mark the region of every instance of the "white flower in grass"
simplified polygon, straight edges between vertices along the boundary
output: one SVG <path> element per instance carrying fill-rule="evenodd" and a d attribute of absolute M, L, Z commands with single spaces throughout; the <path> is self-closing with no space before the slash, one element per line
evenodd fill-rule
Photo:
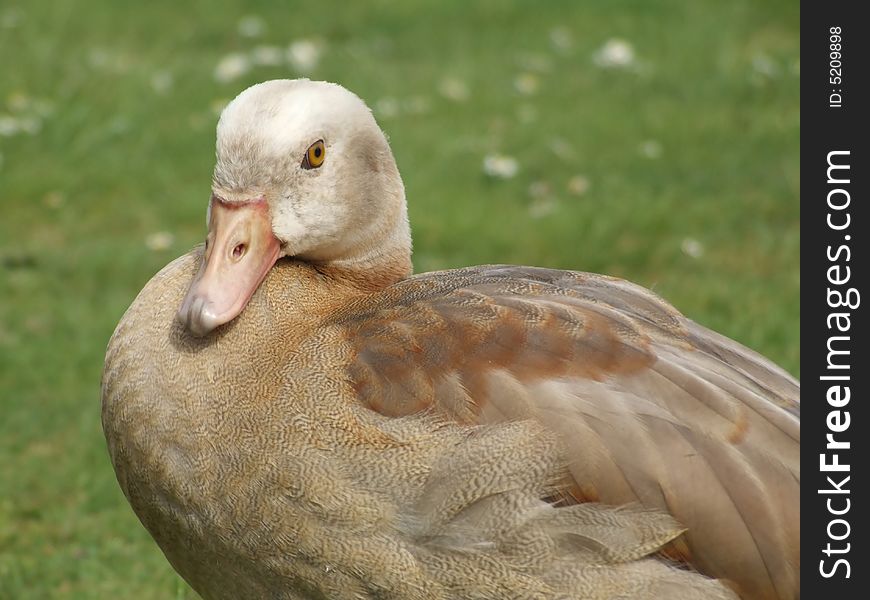
<path fill-rule="evenodd" d="M 603 46 L 597 50 L 593 56 L 593 62 L 598 66 L 602 68 L 613 69 L 632 67 L 635 63 L 635 55 L 633 47 L 628 41 L 617 38 L 611 38 L 605 42 Z"/>
<path fill-rule="evenodd" d="M 558 202 L 551 196 L 544 196 L 546 197 L 537 198 L 530 203 L 528 207 L 529 216 L 536 219 L 544 217 L 554 213 L 558 210 Z"/>
<path fill-rule="evenodd" d="M 55 191 L 47 193 L 42 200 L 45 204 L 48 207 L 56 210 L 62 206 L 63 206 L 66 201 L 66 196 L 63 192 Z"/>
<path fill-rule="evenodd" d="M 539 80 L 537 76 L 531 73 L 523 73 L 515 77 L 513 84 L 516 91 L 523 95 L 533 95 L 538 91 L 539 85 Z"/>
<path fill-rule="evenodd" d="M 161 70 L 152 75 L 150 82 L 152 89 L 158 94 L 162 95 L 167 93 L 172 89 L 174 82 L 174 78 L 171 72 L 165 70 Z"/>
<path fill-rule="evenodd" d="M 122 135 L 128 132 L 130 128 L 130 122 L 128 118 L 122 115 L 118 115 L 109 120 L 105 129 L 111 136 Z"/>
<path fill-rule="evenodd" d="M 20 90 L 15 90 L 7 97 L 7 106 L 11 112 L 21 112 L 26 110 L 32 106 L 32 102 L 30 97 Z"/>
<path fill-rule="evenodd" d="M 470 92 L 466 83 L 461 79 L 450 77 L 448 77 L 441 80 L 438 90 L 441 95 L 449 100 L 456 102 L 465 102 L 470 96 Z"/>
<path fill-rule="evenodd" d="M 778 76 L 781 71 L 775 61 L 768 55 L 763 53 L 759 53 L 752 57 L 752 68 L 755 74 L 762 76 L 764 78 L 774 78 Z"/>
<path fill-rule="evenodd" d="M 490 154 L 484 157 L 483 166 L 483 170 L 485 174 L 491 177 L 501 179 L 509 179 L 514 177 L 517 173 L 519 169 L 519 165 L 516 159 L 510 156 L 501 154 Z"/>
<path fill-rule="evenodd" d="M 704 253 L 704 248 L 700 241 L 693 238 L 685 238 L 681 244 L 681 249 L 683 253 L 692 258 L 699 259 Z"/>
<path fill-rule="evenodd" d="M 550 31 L 549 35 L 552 46 L 560 53 L 567 53 L 573 46 L 573 37 L 569 29 L 565 27 L 556 27 Z"/>
<path fill-rule="evenodd" d="M 42 119 L 34 115 L 15 116 L 6 114 L 8 115 L 0 115 L 0 136 L 7 137 L 11 137 L 20 133 L 31 135 L 38 133 L 42 127 Z"/>
<path fill-rule="evenodd" d="M 254 48 L 249 54 L 251 62 L 255 65 L 260 66 L 279 66 L 283 64 L 285 57 L 285 53 L 282 48 L 275 46 L 265 45 L 261 45 Z"/>
<path fill-rule="evenodd" d="M 111 61 L 111 54 L 106 50 L 102 48 L 91 48 L 87 56 L 87 61 L 90 67 L 100 70 L 105 69 L 108 67 Z"/>
<path fill-rule="evenodd" d="M 418 115 L 428 113 L 431 107 L 431 103 L 429 99 L 423 96 L 414 96 L 402 102 L 402 110 L 408 114 Z"/>
<path fill-rule="evenodd" d="M 20 131 L 30 135 L 34 135 L 42 129 L 42 120 L 36 116 L 30 115 L 18 118 L 18 126 Z"/>
<path fill-rule="evenodd" d="M 572 145 L 564 139 L 557 137 L 550 141 L 549 146 L 550 150 L 559 158 L 563 160 L 567 160 L 573 158 L 575 155 L 575 151 Z"/>
<path fill-rule="evenodd" d="M 319 62 L 321 54 L 321 44 L 313 40 L 307 39 L 303 39 L 292 42 L 287 49 L 287 59 L 292 67 L 296 70 L 302 73 L 307 73 L 316 68 Z"/>
<path fill-rule="evenodd" d="M 0 28 L 9 29 L 14 29 L 20 24 L 23 18 L 20 10 L 16 8 L 9 8 L 4 10 L 2 14 L 0 14 Z"/>
<path fill-rule="evenodd" d="M 174 241 L 174 237 L 170 232 L 164 231 L 157 231 L 146 236 L 145 243 L 147 248 L 153 251 L 163 251 L 169 249 L 172 245 Z"/>
<path fill-rule="evenodd" d="M 30 117 L 40 121 L 54 112 L 54 106 L 52 102 L 48 100 L 37 98 L 32 98 L 20 90 L 16 90 L 9 94 L 6 105 L 12 115 L 16 115 L 18 119 Z"/>
<path fill-rule="evenodd" d="M 36 135 L 42 129 L 44 118 L 53 113 L 53 106 L 49 101 L 38 99 L 33 99 L 23 92 L 19 91 L 14 91 L 8 96 L 6 104 L 10 111 L 6 114 L 0 114 L 0 136 L 9 137 L 20 134 Z"/>
<path fill-rule="evenodd" d="M 9 137 L 15 135 L 20 131 L 19 122 L 17 118 L 10 115 L 0 114 L 0 136 Z"/>
<path fill-rule="evenodd" d="M 542 198 L 547 196 L 551 194 L 551 186 L 547 181 L 539 180 L 532 182 L 529 186 L 528 191 L 529 195 L 533 198 Z"/>
<path fill-rule="evenodd" d="M 567 188 L 570 193 L 576 196 L 581 196 L 587 192 L 591 185 L 589 180 L 586 176 L 578 174 L 570 178 L 567 185 Z"/>
<path fill-rule="evenodd" d="M 638 149 L 641 155 L 649 159 L 657 159 L 661 157 L 663 150 L 661 143 L 656 140 L 651 139 L 641 142 Z"/>
<path fill-rule="evenodd" d="M 239 34 L 245 37 L 252 38 L 261 36 L 265 30 L 265 23 L 263 19 L 256 15 L 249 15 L 242 18 L 239 22 L 237 28 Z"/>
<path fill-rule="evenodd" d="M 94 69 L 104 69 L 108 62 L 108 54 L 103 50 L 99 48 L 93 48 L 88 52 L 86 60 L 88 66 Z"/>
<path fill-rule="evenodd" d="M 56 190 L 51 192 L 50 192 L 44 196 L 43 201 L 46 206 L 52 209 L 58 209 L 65 203 L 66 199 L 65 195 L 61 192 Z"/>
<path fill-rule="evenodd" d="M 530 217 L 535 218 L 541 218 L 555 212 L 558 208 L 558 202 L 552 193 L 552 188 L 549 182 L 542 180 L 532 182 L 529 186 L 528 192 L 532 199 L 527 208 Z"/>
<path fill-rule="evenodd" d="M 89 50 L 87 57 L 88 65 L 95 70 L 118 74 L 124 74 L 129 72 L 133 62 L 130 56 L 124 54 L 114 49 L 109 49 L 96 47 Z"/>
<path fill-rule="evenodd" d="M 399 103 L 394 97 L 385 97 L 378 99 L 375 103 L 375 112 L 379 117 L 386 118 L 391 118 L 397 116 L 399 112 Z"/>
<path fill-rule="evenodd" d="M 244 54 L 238 53 L 231 53 L 220 59 L 214 71 L 214 76 L 215 80 L 221 83 L 228 83 L 244 75 L 250 70 L 251 66 L 250 60 Z"/>

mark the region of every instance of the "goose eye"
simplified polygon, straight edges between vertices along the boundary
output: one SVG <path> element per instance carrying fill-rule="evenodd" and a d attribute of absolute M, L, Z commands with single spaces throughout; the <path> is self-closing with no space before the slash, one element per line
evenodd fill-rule
<path fill-rule="evenodd" d="M 308 148 L 303 158 L 302 167 L 306 169 L 310 169 L 319 168 L 323 163 L 325 159 L 325 146 L 323 140 L 318 140 Z"/>

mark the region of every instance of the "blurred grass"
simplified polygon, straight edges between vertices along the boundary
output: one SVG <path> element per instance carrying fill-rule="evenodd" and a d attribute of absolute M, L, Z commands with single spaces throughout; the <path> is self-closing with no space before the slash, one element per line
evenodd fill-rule
<path fill-rule="evenodd" d="M 370 3 L 174 2 L 155 0 L 129 9 L 111 0 L 2 1 L 0 11 L 0 266 L 0 598 L 192 598 L 135 518 L 115 483 L 99 427 L 99 381 L 105 344 L 126 306 L 154 271 L 202 239 L 213 156 L 213 130 L 218 109 L 244 87 L 260 80 L 300 75 L 289 65 L 257 66 L 231 81 L 215 81 L 215 68 L 226 55 L 311 39 L 321 51 L 311 77 L 339 81 L 369 101 L 390 138 L 408 189 L 418 271 L 495 261 L 607 272 L 652 287 L 691 317 L 766 354 L 799 375 L 799 6 L 792 1 L 530 2 L 379 1 Z M 599 68 L 592 57 L 614 37 L 631 44 L 637 59 L 626 68 Z M 493 152 L 516 157 L 517 176 L 501 180 L 483 175 L 482 159 Z M 161 231 L 173 234 L 166 249 L 150 249 L 145 239 Z"/>

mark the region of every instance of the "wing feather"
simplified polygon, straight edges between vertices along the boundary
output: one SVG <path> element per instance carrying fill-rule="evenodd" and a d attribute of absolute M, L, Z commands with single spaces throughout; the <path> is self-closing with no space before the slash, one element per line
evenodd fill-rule
<path fill-rule="evenodd" d="M 432 409 L 462 423 L 483 424 L 534 418 L 559 435 L 569 464 L 571 495 L 578 501 L 597 501 L 618 505 L 640 502 L 644 507 L 666 509 L 689 530 L 685 538 L 689 561 L 712 576 L 733 580 L 741 591 L 752 598 L 790 598 L 799 596 L 799 540 L 800 428 L 799 383 L 772 362 L 733 341 L 691 322 L 652 292 L 622 280 L 583 273 L 523 267 L 491 266 L 422 275 L 405 280 L 341 313 L 335 322 L 354 351 L 347 375 L 363 404 L 388 416 L 408 415 Z"/>

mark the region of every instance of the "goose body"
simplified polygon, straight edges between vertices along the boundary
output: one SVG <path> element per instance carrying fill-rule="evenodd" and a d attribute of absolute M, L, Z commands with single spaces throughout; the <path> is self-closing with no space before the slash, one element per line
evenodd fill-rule
<path fill-rule="evenodd" d="M 362 101 L 338 85 L 304 81 L 270 81 L 244 91 L 221 115 L 207 244 L 173 261 L 147 284 L 122 319 L 109 344 L 103 378 L 103 425 L 117 478 L 133 509 L 178 572 L 205 598 L 391 598 L 396 600 L 490 598 L 799 598 L 799 383 L 767 359 L 690 321 L 650 291 L 621 280 L 593 274 L 526 267 L 485 266 L 411 276 L 410 245 L 403 187 L 386 140 Z"/>

